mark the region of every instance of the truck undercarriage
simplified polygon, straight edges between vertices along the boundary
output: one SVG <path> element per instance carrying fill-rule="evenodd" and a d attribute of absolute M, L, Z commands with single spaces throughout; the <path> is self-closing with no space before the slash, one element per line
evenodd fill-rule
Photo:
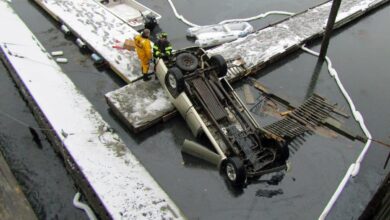
<path fill-rule="evenodd" d="M 182 62 L 182 64 L 188 64 L 191 68 L 182 68 L 174 66 L 169 69 L 165 79 L 167 90 L 175 97 L 179 96 L 183 92 L 187 95 L 196 111 L 219 146 L 214 146 L 224 153 L 225 158 L 221 165 L 221 170 L 233 185 L 243 187 L 248 179 L 257 178 L 264 174 L 281 170 L 286 169 L 286 161 L 289 155 L 289 152 L 282 139 L 276 137 L 259 126 L 233 89 L 224 77 L 227 71 L 227 66 L 226 62 L 222 56 L 216 55 L 209 58 L 196 50 L 195 53 L 184 53 L 180 56 L 187 56 L 188 60 L 195 62 L 194 56 L 199 60 L 201 68 L 193 68 L 193 63 L 189 62 Z"/>

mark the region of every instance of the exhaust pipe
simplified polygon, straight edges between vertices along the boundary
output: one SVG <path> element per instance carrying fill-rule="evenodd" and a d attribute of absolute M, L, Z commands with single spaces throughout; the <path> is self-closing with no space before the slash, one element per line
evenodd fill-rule
<path fill-rule="evenodd" d="M 219 155 L 210 150 L 204 146 L 201 145 L 195 142 L 185 139 L 184 144 L 183 142 L 182 152 L 186 153 L 190 155 L 198 158 L 211 163 L 219 167 L 222 160 L 222 157 Z"/>

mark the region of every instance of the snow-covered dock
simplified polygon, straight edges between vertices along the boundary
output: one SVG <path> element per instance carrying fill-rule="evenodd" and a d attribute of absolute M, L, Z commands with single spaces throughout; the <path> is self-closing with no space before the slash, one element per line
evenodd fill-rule
<path fill-rule="evenodd" d="M 93 50 L 105 59 L 112 69 L 127 83 L 133 82 L 141 76 L 140 65 L 135 52 L 112 48 L 120 42 L 123 43 L 125 39 L 132 39 L 139 33 L 105 7 L 96 1 L 92 0 L 35 0 L 42 8 L 61 24 L 65 25 L 75 35 L 85 42 L 89 48 Z"/>
<path fill-rule="evenodd" d="M 324 32 L 332 3 L 331 1 L 302 12 L 261 30 L 232 42 L 224 44 L 207 52 L 210 54 L 221 54 L 227 59 L 240 56 L 244 60 L 249 71 L 247 74 L 255 73 L 269 64 L 284 57 L 287 54 L 300 48 L 304 44 L 310 40 L 321 36 Z M 339 27 L 363 15 L 367 12 L 380 6 L 388 2 L 390 0 L 342 0 L 336 21 L 335 28 Z M 229 75 L 228 77 L 233 80 L 243 77 L 243 75 Z"/>
<path fill-rule="evenodd" d="M 139 132 L 161 121 L 164 121 L 170 118 L 176 112 L 174 107 L 165 93 L 158 80 L 152 80 L 145 82 L 143 81 L 139 81 L 132 83 L 117 90 L 110 92 L 105 95 L 107 102 L 112 110 L 126 125 L 129 128 L 134 132 Z"/>
<path fill-rule="evenodd" d="M 211 54 L 221 54 L 227 59 L 241 57 L 245 63 L 246 70 L 233 71 L 229 71 L 227 75 L 229 81 L 235 81 L 249 74 L 253 74 L 273 62 L 284 57 L 289 53 L 300 48 L 300 46 L 312 39 L 319 37 L 323 34 L 331 6 L 331 2 L 327 2 L 307 10 L 261 30 L 244 38 L 228 43 L 208 51 Z M 143 110 L 148 117 L 140 117 L 141 112 L 137 112 L 135 108 L 128 108 L 134 104 L 134 99 L 129 99 L 128 93 L 136 93 L 137 90 L 132 85 L 128 85 L 123 88 L 107 94 L 106 97 L 111 106 L 114 111 L 132 130 L 139 131 L 138 126 L 145 128 L 150 126 L 166 117 L 166 107 L 159 111 L 154 111 L 151 113 L 147 113 L 148 109 Z M 343 0 L 340 8 L 335 27 L 339 27 L 375 8 L 389 1 L 390 0 Z M 169 102 L 168 97 L 163 95 L 158 97 L 160 103 Z M 144 99 L 149 103 L 155 103 L 157 100 L 153 100 L 156 96 L 150 96 Z M 140 97 L 136 100 L 142 100 Z"/>
<path fill-rule="evenodd" d="M 0 36 L 0 53 L 12 76 L 42 125 L 43 129 L 65 160 L 65 164 L 90 203 L 101 219 L 182 219 L 183 217 L 179 209 L 164 191 L 136 158 L 120 138 L 108 125 L 96 111 L 88 100 L 84 97 L 28 28 L 15 13 L 6 0 L 0 0 L 0 13 L 2 17 L 0 21 L 0 29 L 5 30 Z"/>

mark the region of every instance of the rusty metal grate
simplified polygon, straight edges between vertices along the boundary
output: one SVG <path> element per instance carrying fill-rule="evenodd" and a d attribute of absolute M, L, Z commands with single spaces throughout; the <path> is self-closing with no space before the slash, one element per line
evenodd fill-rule
<path fill-rule="evenodd" d="M 265 129 L 273 134 L 278 136 L 284 139 L 291 139 L 303 134 L 308 131 L 310 130 L 295 120 L 291 118 L 287 117 L 283 119 L 276 122 L 265 127 Z"/>

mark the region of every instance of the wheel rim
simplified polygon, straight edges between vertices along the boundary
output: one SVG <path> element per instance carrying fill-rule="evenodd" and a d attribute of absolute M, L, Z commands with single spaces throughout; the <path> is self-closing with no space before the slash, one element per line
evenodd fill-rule
<path fill-rule="evenodd" d="M 235 181 L 237 176 L 234 166 L 231 164 L 227 164 L 226 167 L 226 174 L 229 179 L 229 180 L 234 181 Z"/>
<path fill-rule="evenodd" d="M 168 81 L 171 88 L 176 89 L 177 85 L 177 83 L 175 77 L 173 75 L 169 75 L 168 77 Z"/>
<path fill-rule="evenodd" d="M 193 60 L 189 57 L 185 57 L 183 60 L 184 64 L 187 66 L 191 66 L 193 64 Z"/>

